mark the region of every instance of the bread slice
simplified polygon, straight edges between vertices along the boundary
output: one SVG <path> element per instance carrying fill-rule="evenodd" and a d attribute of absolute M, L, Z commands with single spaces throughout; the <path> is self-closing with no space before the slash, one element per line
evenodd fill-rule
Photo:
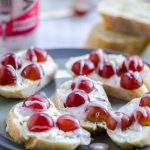
<path fill-rule="evenodd" d="M 7 117 L 6 122 L 7 125 L 6 130 L 16 143 L 18 143 L 24 145 L 27 149 L 38 150 L 44 149 L 45 150 L 53 149 L 58 150 L 72 150 L 79 146 L 80 145 L 86 145 L 90 143 L 91 139 L 90 140 L 90 135 L 88 132 L 81 128 L 77 129 L 76 132 L 65 132 L 61 130 L 58 129 L 58 127 L 54 127 L 48 131 L 42 132 L 32 132 L 28 130 L 27 126 L 27 122 L 30 117 L 32 114 L 30 110 L 26 110 L 22 107 L 22 103 L 19 103 L 14 106 L 10 111 Z M 50 100 L 51 107 L 47 110 L 43 112 L 49 115 L 54 119 L 56 119 L 61 115 L 55 107 L 51 101 Z"/>
<path fill-rule="evenodd" d="M 142 147 L 150 145 L 150 139 L 149 141 L 150 133 L 150 127 L 148 126 L 141 126 L 138 122 L 134 122 L 129 128 L 124 131 L 117 129 L 113 131 L 109 129 L 107 129 L 107 132 L 110 138 L 118 145 L 124 149 L 131 149 L 135 147 Z M 126 114 L 131 115 L 139 106 L 140 97 L 131 101 L 117 111 L 122 112 Z"/>
<path fill-rule="evenodd" d="M 106 109 L 106 110 L 111 111 L 111 106 L 109 102 L 105 92 L 100 82 L 93 81 L 91 80 L 94 84 L 95 89 L 90 93 L 88 95 L 90 99 L 90 102 L 86 103 L 83 104 L 77 107 L 65 107 L 65 102 L 68 95 L 72 92 L 71 85 L 75 80 L 80 80 L 79 78 L 89 79 L 89 78 L 81 76 L 80 76 L 73 80 L 67 81 L 60 86 L 56 91 L 52 99 L 56 107 L 57 108 L 63 113 L 67 113 L 65 112 L 75 115 L 80 121 L 80 123 L 82 127 L 91 132 L 95 132 L 98 130 L 100 131 L 104 129 L 105 127 L 105 123 L 104 121 L 100 122 L 92 122 L 86 119 L 86 113 L 85 111 L 87 106 L 91 105 L 94 106 L 99 106 Z"/>
<path fill-rule="evenodd" d="M 112 31 L 108 29 L 107 30 L 103 24 L 96 24 L 92 29 L 85 43 L 85 47 L 88 48 L 103 48 L 115 50 L 122 51 L 120 52 L 131 54 L 137 54 L 141 53 L 144 49 L 148 42 L 147 38 L 142 37 L 133 35 L 122 34 L 122 33 Z"/>
<path fill-rule="evenodd" d="M 110 29 L 114 31 L 122 32 L 123 33 L 139 35 L 147 37 L 150 37 L 150 17 L 149 13 L 150 5 L 149 1 L 143 0 L 124 0 L 126 1 L 118 0 L 103 0 L 99 5 L 98 10 L 101 16 L 103 17 L 105 26 Z"/>
<path fill-rule="evenodd" d="M 0 95 L 1 95 L 8 98 L 24 98 L 29 96 L 35 93 L 41 89 L 49 83 L 54 77 L 57 69 L 57 65 L 54 61 L 51 56 L 48 56 L 47 60 L 45 62 L 39 63 L 34 62 L 34 64 L 40 64 L 42 67 L 44 71 L 44 75 L 45 74 L 42 78 L 42 79 L 34 81 L 27 79 L 23 78 L 20 74 L 22 69 L 28 65 L 32 63 L 33 62 L 28 61 L 24 58 L 26 50 L 21 52 L 17 53 L 17 56 L 20 56 L 23 66 L 22 67 L 20 70 L 16 70 L 17 76 L 17 83 L 16 85 L 12 85 L 0 86 Z"/>
<path fill-rule="evenodd" d="M 102 82 L 102 84 L 107 94 L 111 96 L 116 97 L 116 98 L 124 100 L 129 101 L 134 98 L 140 97 L 141 96 L 145 93 L 149 91 L 150 91 L 149 85 L 150 83 L 150 75 L 149 77 L 150 72 L 150 68 L 146 65 L 145 64 L 143 71 L 139 73 L 142 77 L 143 81 L 144 84 L 139 88 L 134 90 L 127 90 L 121 87 L 120 84 L 120 77 L 116 76 L 112 76 L 111 78 L 107 79 L 105 79 L 99 76 L 95 71 L 87 76 L 93 80 Z M 90 56 L 88 55 L 83 55 L 85 56 L 73 57 L 75 58 L 70 58 L 66 64 L 66 66 L 73 76 L 75 76 L 71 70 L 72 65 L 78 60 L 85 59 L 86 59 Z M 125 58 L 126 57 L 122 55 L 108 54 L 109 59 L 113 61 L 120 66 L 123 62 Z"/>

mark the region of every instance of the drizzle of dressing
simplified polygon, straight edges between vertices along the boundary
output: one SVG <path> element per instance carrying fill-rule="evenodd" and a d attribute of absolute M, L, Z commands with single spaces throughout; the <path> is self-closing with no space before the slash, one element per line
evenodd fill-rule
<path fill-rule="evenodd" d="M 147 116 L 146 109 L 145 111 L 142 107 L 138 107 L 138 109 L 137 107 L 133 113 L 133 117 L 134 115 L 135 122 L 130 128 L 131 130 L 138 131 L 142 131 L 142 125 L 140 125 L 139 121 L 138 123 L 137 115 L 137 111 L 141 112 L 143 115 L 144 116 L 146 117 Z"/>
<path fill-rule="evenodd" d="M 141 77 L 140 76 L 139 72 L 135 71 L 137 72 L 133 72 L 135 73 L 133 74 L 135 79 L 137 80 Z"/>
<path fill-rule="evenodd" d="M 42 106 L 43 110 L 47 110 L 47 106 L 46 103 L 42 102 L 41 102 L 38 100 L 33 100 L 35 101 L 29 100 L 25 102 L 25 105 L 28 107 L 34 104 L 38 104 Z"/>
<path fill-rule="evenodd" d="M 141 64 L 142 62 L 137 60 L 139 59 L 135 57 L 132 57 L 132 60 L 130 61 L 128 60 L 125 61 L 125 66 L 129 72 L 130 68 L 129 67 L 131 61 L 134 61 L 133 62 L 133 64 L 136 71 L 138 67 L 138 65 L 143 65 Z"/>
<path fill-rule="evenodd" d="M 42 79 L 45 75 L 44 70 L 42 66 L 36 63 L 35 64 L 39 69 L 40 75 Z"/>
<path fill-rule="evenodd" d="M 80 68 L 79 69 L 81 70 L 79 71 L 82 76 L 83 72 L 84 62 L 84 59 L 81 59 L 80 62 Z"/>
<path fill-rule="evenodd" d="M 37 57 L 34 51 L 33 49 L 32 51 L 32 47 L 30 52 L 32 53 L 32 57 L 33 56 L 31 61 L 33 62 L 37 62 Z"/>
<path fill-rule="evenodd" d="M 99 58 L 101 64 L 102 62 L 102 65 L 105 61 L 106 57 L 102 49 L 98 49 L 96 52 Z"/>
<path fill-rule="evenodd" d="M 74 90 L 78 89 L 78 85 L 80 84 L 82 80 L 89 80 L 93 82 L 90 78 L 88 78 L 85 76 L 79 75 L 81 76 L 76 77 L 73 81 L 75 83 L 75 87 Z"/>
<path fill-rule="evenodd" d="M 150 97 L 150 91 L 149 93 L 145 93 L 142 97 L 142 98 L 149 97 Z"/>

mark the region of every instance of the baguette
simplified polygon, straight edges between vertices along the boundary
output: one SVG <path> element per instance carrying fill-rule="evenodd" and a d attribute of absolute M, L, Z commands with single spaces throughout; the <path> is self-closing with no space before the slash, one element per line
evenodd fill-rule
<path fill-rule="evenodd" d="M 58 150 L 72 150 L 76 148 L 80 145 L 86 145 L 90 143 L 91 139 L 90 140 L 90 135 L 88 132 L 81 128 L 76 129 L 75 131 L 65 132 L 61 130 L 56 126 L 47 131 L 39 132 L 33 132 L 29 130 L 27 123 L 30 118 L 32 115 L 31 110 L 22 107 L 22 103 L 19 103 L 14 106 L 10 111 L 7 117 L 6 121 L 7 127 L 6 125 L 6 130 L 11 137 L 12 137 L 15 142 L 24 145 L 28 149 L 38 150 L 42 149 L 47 150 L 51 149 Z M 56 109 L 52 102 L 49 99 L 50 104 L 50 108 L 43 112 L 41 113 L 45 113 L 52 117 L 55 121 L 60 116 L 61 116 L 60 112 Z M 26 111 L 26 115 L 24 114 Z"/>
<path fill-rule="evenodd" d="M 149 91 L 150 91 L 149 81 L 150 75 L 149 77 L 150 72 L 150 68 L 145 64 L 144 63 L 144 67 L 143 71 L 139 72 L 140 75 L 143 81 L 143 85 L 138 88 L 130 90 L 123 88 L 120 85 L 120 76 L 115 75 L 111 77 L 108 79 L 102 78 L 104 77 L 99 76 L 96 70 L 93 72 L 87 75 L 87 76 L 93 80 L 102 82 L 103 86 L 106 91 L 107 94 L 114 97 L 124 100 L 129 101 L 134 98 L 140 97 L 141 96 L 145 93 Z M 76 76 L 72 71 L 71 69 L 74 63 L 78 61 L 79 60 L 88 59 L 89 57 L 89 55 L 86 55 L 77 57 L 73 58 L 70 58 L 66 64 L 66 66 L 73 76 Z M 122 55 L 108 54 L 108 57 L 109 61 L 112 61 L 119 66 L 121 66 L 124 60 L 126 59 L 125 56 Z"/>
<path fill-rule="evenodd" d="M 142 37 L 133 35 L 129 35 L 116 32 L 106 29 L 103 24 L 96 24 L 92 29 L 85 43 L 85 47 L 88 48 L 103 48 L 115 50 L 120 51 L 124 53 L 133 54 L 137 54 L 141 53 L 144 49 L 148 42 L 147 38 Z"/>
<path fill-rule="evenodd" d="M 150 4 L 148 1 L 138 0 L 128 0 L 124 1 L 120 0 L 103 0 L 99 5 L 98 10 L 101 16 L 103 17 L 105 26 L 111 30 L 123 33 L 139 35 L 146 37 L 150 37 L 150 16 L 149 14 Z"/>
<path fill-rule="evenodd" d="M 106 95 L 104 90 L 100 82 L 96 82 L 91 80 L 94 83 L 94 87 L 95 89 L 90 93 L 88 93 L 89 99 L 90 97 L 90 102 L 86 103 L 83 104 L 79 106 L 69 107 L 65 107 L 66 103 L 66 100 L 69 94 L 72 93 L 71 85 L 74 83 L 78 83 L 82 81 L 80 80 L 90 80 L 88 77 L 80 76 L 73 80 L 67 81 L 60 86 L 56 91 L 52 99 L 56 107 L 57 108 L 63 113 L 69 113 L 75 115 L 80 121 L 81 126 L 87 130 L 91 132 L 95 132 L 98 130 L 100 131 L 104 129 L 105 127 L 105 122 L 104 120 L 98 121 L 92 121 L 87 119 L 87 115 L 86 110 L 89 106 L 98 106 L 98 107 L 106 109 L 109 113 L 111 110 L 111 106 Z M 78 90 L 76 89 L 72 90 L 74 91 Z M 97 116 L 97 118 L 99 117 L 101 116 Z M 78 100 L 77 98 L 76 101 Z M 96 116 L 96 111 L 95 114 Z M 98 111 L 97 114 L 99 113 Z M 93 115 L 94 117 L 94 114 Z"/>
<path fill-rule="evenodd" d="M 110 138 L 118 145 L 124 149 L 131 149 L 137 147 L 142 147 L 150 145 L 150 139 L 149 141 L 150 133 L 150 126 L 144 126 L 140 125 L 140 124 L 136 119 L 136 121 L 132 123 L 130 127 L 125 130 L 122 130 L 118 128 L 114 129 L 116 130 L 111 130 L 107 128 L 107 132 Z M 140 98 L 138 98 L 131 101 L 127 104 L 118 110 L 118 112 L 122 112 L 127 115 L 130 116 L 136 111 L 141 109 L 140 105 L 139 107 Z M 148 107 L 147 109 L 149 109 Z"/>
<path fill-rule="evenodd" d="M 24 98 L 29 96 L 35 93 L 41 89 L 49 83 L 54 77 L 57 69 L 57 65 L 54 61 L 51 56 L 47 56 L 47 60 L 43 62 L 37 63 L 39 62 L 34 62 L 35 63 L 33 64 L 39 65 L 43 68 L 44 74 L 44 75 L 41 79 L 37 80 L 32 80 L 25 78 L 21 76 L 21 72 L 23 69 L 24 68 L 30 64 L 31 64 L 34 63 L 25 59 L 25 57 L 26 51 L 23 51 L 16 54 L 16 55 L 21 58 L 21 60 L 23 65 L 20 70 L 15 70 L 15 71 L 17 75 L 17 83 L 12 85 L 0 85 L 0 95 L 1 95 L 8 98 Z"/>

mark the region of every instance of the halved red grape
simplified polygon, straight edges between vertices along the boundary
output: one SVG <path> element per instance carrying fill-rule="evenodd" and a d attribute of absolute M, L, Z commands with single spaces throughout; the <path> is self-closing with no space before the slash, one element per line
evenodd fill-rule
<path fill-rule="evenodd" d="M 104 64 L 99 64 L 97 72 L 100 76 L 107 79 L 111 77 L 116 74 L 118 74 L 119 69 L 117 65 L 112 61 L 109 61 Z"/>
<path fill-rule="evenodd" d="M 47 114 L 43 113 L 36 113 L 32 115 L 29 119 L 27 123 L 27 128 L 28 126 L 29 131 L 34 132 L 42 132 L 47 131 L 54 127 L 54 122 L 52 117 Z"/>
<path fill-rule="evenodd" d="M 59 129 L 65 132 L 73 131 L 79 128 L 80 128 L 80 126 L 79 122 L 76 118 L 75 116 L 68 114 L 64 114 L 66 115 L 63 115 L 58 118 L 56 123 Z"/>
<path fill-rule="evenodd" d="M 133 122 L 132 117 L 129 116 L 121 112 L 115 112 L 112 116 L 112 114 L 107 117 L 106 122 L 107 128 L 111 130 L 115 130 L 116 128 L 120 128 L 121 130 L 125 130 L 129 127 L 131 126 L 132 122 Z"/>
<path fill-rule="evenodd" d="M 12 52 L 10 52 L 8 53 L 3 56 L 2 55 L 2 60 L 1 61 L 2 65 L 6 65 L 4 66 L 9 65 L 10 65 L 14 67 L 14 69 L 20 69 L 21 67 L 22 66 L 20 57 L 16 56 L 16 54 Z"/>
<path fill-rule="evenodd" d="M 105 52 L 101 49 L 97 49 L 93 51 L 92 51 L 89 56 L 89 59 L 93 62 L 96 67 L 97 67 L 99 63 L 103 63 L 102 64 L 107 62 L 108 61 L 108 57 L 107 57 L 106 53 L 103 53 Z"/>
<path fill-rule="evenodd" d="M 139 73 L 138 72 L 134 72 L 130 71 L 126 73 L 124 73 L 121 77 L 120 84 L 122 88 L 129 90 L 137 89 L 141 87 L 143 83 L 143 81 Z"/>
<path fill-rule="evenodd" d="M 16 72 L 12 66 L 11 65 L 8 65 L 4 66 L 0 66 L 0 85 L 6 86 L 4 85 L 12 85 L 16 84 L 17 80 L 17 76 Z"/>
<path fill-rule="evenodd" d="M 93 81 L 88 78 L 84 76 L 80 76 L 76 78 L 71 85 L 71 89 L 74 90 L 75 89 L 79 89 L 85 91 L 87 93 L 91 93 L 94 89 L 94 85 Z"/>
<path fill-rule="evenodd" d="M 150 107 L 150 92 L 147 92 L 149 93 L 146 93 L 141 97 L 140 104 L 138 105 L 142 106 L 146 106 Z"/>
<path fill-rule="evenodd" d="M 50 107 L 50 103 L 48 99 L 44 96 L 40 94 L 35 94 L 31 96 L 30 96 L 23 101 L 22 107 L 29 108 L 30 108 L 38 112 L 40 112 L 46 110 Z"/>
<path fill-rule="evenodd" d="M 35 81 L 35 80 L 39 80 L 44 76 L 44 72 L 42 66 L 35 64 L 31 64 L 27 66 L 22 70 L 21 75 L 23 77 L 27 79 Z"/>
<path fill-rule="evenodd" d="M 28 49 L 28 51 L 26 53 L 26 58 L 31 61 L 34 62 L 45 62 L 47 59 L 47 52 L 45 50 L 38 48 L 32 48 Z"/>
<path fill-rule="evenodd" d="M 134 72 L 137 71 L 139 72 L 143 70 L 144 66 L 144 62 L 142 60 L 139 56 L 133 55 L 135 56 L 131 56 L 125 59 L 122 65 L 122 71 L 125 72 L 129 71 L 130 70 Z"/>
<path fill-rule="evenodd" d="M 89 105 L 86 109 L 85 111 L 86 113 L 86 118 L 88 121 L 95 122 L 101 122 L 106 121 L 107 116 L 108 118 L 109 113 L 104 107 L 98 106 L 94 106 L 90 105 L 92 106 Z"/>
<path fill-rule="evenodd" d="M 74 91 L 69 94 L 66 100 L 65 107 L 77 107 L 87 102 L 87 101 L 91 101 L 90 100 L 89 96 L 84 92 L 82 91 L 77 90 L 79 91 Z"/>
<path fill-rule="evenodd" d="M 135 113 L 137 114 L 133 116 L 135 117 L 136 115 L 136 119 L 134 120 L 136 120 L 143 126 L 150 126 L 150 108 L 146 106 L 142 107 L 139 107 L 136 111 Z"/>
<path fill-rule="evenodd" d="M 87 59 L 81 59 L 83 60 L 79 60 L 77 61 L 73 64 L 71 69 L 74 74 L 77 75 L 87 75 L 93 72 L 95 68 L 94 64 L 92 63 L 93 62 Z"/>

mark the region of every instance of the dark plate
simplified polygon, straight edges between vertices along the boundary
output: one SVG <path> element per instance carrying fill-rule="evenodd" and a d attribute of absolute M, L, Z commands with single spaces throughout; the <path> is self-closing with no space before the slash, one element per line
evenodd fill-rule
<path fill-rule="evenodd" d="M 6 123 L 5 124 L 5 119 L 8 113 L 12 106 L 19 102 L 19 100 L 15 99 L 7 99 L 3 97 L 0 97 L 0 149 L 3 150 L 23 150 L 24 148 L 24 147 L 13 142 L 11 138 L 9 137 L 5 131 Z M 64 64 L 68 59 L 70 57 L 83 55 L 88 53 L 92 50 L 88 49 L 54 49 L 52 50 L 48 50 L 48 53 L 53 56 L 56 60 L 57 64 L 59 65 L 59 69 L 64 70 L 65 70 Z M 92 135 L 93 141 L 91 142 L 102 142 L 107 143 L 110 147 L 111 150 L 122 150 L 117 145 L 113 143 L 109 137 L 107 135 L 105 131 L 102 133 L 98 133 L 94 135 Z M 67 76 L 63 78 L 57 78 L 52 82 L 49 84 L 44 88 L 40 91 L 43 91 L 48 95 L 46 96 L 51 97 L 55 90 L 60 84 L 69 79 Z M 116 109 L 120 107 L 126 103 L 123 101 L 111 98 L 110 97 L 110 102 L 111 102 L 114 109 Z M 80 150 L 89 150 L 88 146 L 81 146 L 77 149 Z M 148 148 L 143 148 L 140 150 L 146 150 L 150 149 L 150 147 L 146 147 Z M 119 54 L 118 52 L 109 52 L 108 50 L 108 53 L 112 53 Z"/>

